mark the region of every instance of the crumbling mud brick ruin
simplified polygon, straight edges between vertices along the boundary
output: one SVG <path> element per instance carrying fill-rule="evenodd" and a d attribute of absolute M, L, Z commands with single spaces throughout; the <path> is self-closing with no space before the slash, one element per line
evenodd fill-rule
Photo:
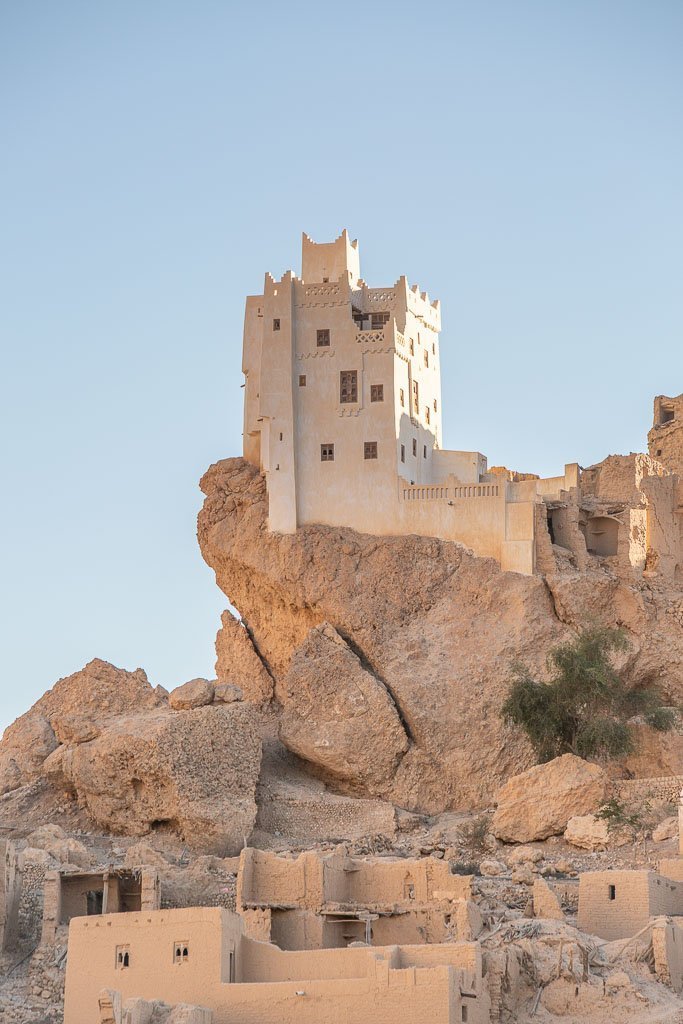
<path fill-rule="evenodd" d="M 593 622 L 625 631 L 631 645 L 619 668 L 629 686 L 656 684 L 672 707 L 683 701 L 683 397 L 657 397 L 647 452 L 611 456 L 586 469 L 572 461 L 553 479 L 488 465 L 484 454 L 443 449 L 439 305 L 402 277 L 391 287 L 369 288 L 361 278 L 358 245 L 346 234 L 320 245 L 304 235 L 301 276 L 266 277 L 264 291 L 246 301 L 243 356 L 245 380 L 243 457 L 216 462 L 202 477 L 199 548 L 238 617 L 226 610 L 216 639 L 216 680 L 192 679 L 169 692 L 151 684 L 143 670 L 126 671 L 98 659 L 59 681 L 6 731 L 0 743 L 0 998 L 1 1024 L 396 1024 L 627 1024 L 679 1024 L 683 1001 L 683 731 L 659 734 L 643 720 L 631 723 L 639 744 L 629 756 L 597 765 L 568 752 L 539 766 L 527 739 L 500 718 L 513 659 L 545 679 L 547 652 Z"/>

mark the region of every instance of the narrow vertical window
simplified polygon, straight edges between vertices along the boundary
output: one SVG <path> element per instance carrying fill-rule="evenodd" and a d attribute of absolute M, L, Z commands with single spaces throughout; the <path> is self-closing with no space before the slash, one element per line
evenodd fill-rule
<path fill-rule="evenodd" d="M 616 889 L 615 885 L 609 885 L 609 900 L 613 902 L 616 898 Z"/>
<path fill-rule="evenodd" d="M 436 413 L 438 408 L 436 399 L 434 399 L 433 404 L 433 408 L 435 413 Z"/>
<path fill-rule="evenodd" d="M 411 337 L 409 344 L 410 354 L 414 355 L 415 350 L 414 341 Z"/>
<path fill-rule="evenodd" d="M 301 387 L 305 387 L 306 385 L 306 376 L 305 374 L 301 374 L 300 376 L 299 374 L 299 386 Z"/>
<path fill-rule="evenodd" d="M 425 367 L 429 367 L 429 354 L 427 349 L 425 347 L 424 354 L 424 363 Z"/>
<path fill-rule="evenodd" d="M 318 329 L 316 335 L 316 339 L 317 347 L 330 347 L 330 329 Z"/>
<path fill-rule="evenodd" d="M 415 458 L 417 455 L 417 439 L 413 437 L 412 442 L 412 453 Z"/>
<path fill-rule="evenodd" d="M 356 370 L 351 371 L 340 371 L 340 403 L 354 403 L 358 401 L 358 374 Z"/>
<path fill-rule="evenodd" d="M 400 388 L 400 404 L 403 409 L 405 406 L 405 393 L 403 388 Z"/>
<path fill-rule="evenodd" d="M 427 446 L 425 445 L 423 445 L 423 458 L 426 459 L 427 457 Z"/>
<path fill-rule="evenodd" d="M 368 442 L 364 442 L 364 456 L 365 460 L 372 460 L 377 459 L 378 456 L 377 452 L 378 448 L 376 441 L 372 441 Z"/>
<path fill-rule="evenodd" d="M 426 406 L 425 409 L 425 419 L 427 424 L 430 424 L 430 410 L 428 406 Z"/>
<path fill-rule="evenodd" d="M 419 416 L 419 385 L 417 380 L 414 380 L 412 384 L 413 400 L 413 405 L 415 414 Z"/>
<path fill-rule="evenodd" d="M 400 457 L 401 463 L 405 463 L 405 445 L 401 443 L 400 450 Z"/>
<path fill-rule="evenodd" d="M 273 331 L 279 331 L 280 329 L 280 320 L 279 318 L 275 318 L 274 320 L 273 318 Z"/>

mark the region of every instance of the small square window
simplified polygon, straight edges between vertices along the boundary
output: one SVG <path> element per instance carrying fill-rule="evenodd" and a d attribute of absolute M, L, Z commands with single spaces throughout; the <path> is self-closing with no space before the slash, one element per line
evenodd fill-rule
<path fill-rule="evenodd" d="M 405 463 L 405 445 L 401 443 L 400 450 L 400 457 L 401 463 Z"/>
<path fill-rule="evenodd" d="M 322 279 L 322 283 L 329 283 L 329 277 L 323 277 Z"/>
<path fill-rule="evenodd" d="M 330 347 L 330 329 L 318 329 L 316 335 L 317 347 Z"/>
<path fill-rule="evenodd" d="M 279 331 L 280 329 L 280 320 L 279 318 L 275 318 L 274 320 L 273 318 L 273 331 Z"/>
<path fill-rule="evenodd" d="M 400 387 L 400 404 L 403 409 L 405 406 L 405 396 L 404 389 Z"/>
<path fill-rule="evenodd" d="M 301 387 L 305 387 L 306 385 L 306 376 L 305 374 L 301 374 L 300 376 L 299 374 L 299 386 Z"/>
<path fill-rule="evenodd" d="M 377 451 L 377 442 L 373 441 L 368 442 L 364 442 L 364 456 L 365 460 L 370 460 L 377 459 L 378 456 Z"/>
<path fill-rule="evenodd" d="M 384 399 L 383 384 L 376 384 L 371 386 L 371 402 L 383 402 Z"/>
<path fill-rule="evenodd" d="M 127 945 L 120 945 L 116 947 L 115 969 L 120 970 L 130 967 L 130 947 Z"/>
<path fill-rule="evenodd" d="M 176 941 L 173 946 L 173 960 L 174 964 L 178 964 L 187 963 L 189 960 L 189 945 L 187 941 Z"/>
<path fill-rule="evenodd" d="M 358 373 L 355 371 L 340 371 L 340 403 L 354 403 L 358 401 Z"/>
<path fill-rule="evenodd" d="M 334 461 L 334 443 L 326 443 L 321 445 L 321 461 Z"/>
<path fill-rule="evenodd" d="M 412 441 L 412 453 L 414 457 L 417 457 L 417 439 L 413 438 Z"/>

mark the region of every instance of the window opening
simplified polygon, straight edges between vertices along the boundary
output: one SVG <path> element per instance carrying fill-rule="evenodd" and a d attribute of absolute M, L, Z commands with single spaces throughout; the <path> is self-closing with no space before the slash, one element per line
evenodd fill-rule
<path fill-rule="evenodd" d="M 303 374 L 299 376 L 299 386 L 301 387 L 305 387 L 306 385 L 306 376 L 307 375 Z"/>
<path fill-rule="evenodd" d="M 321 445 L 321 461 L 334 461 L 334 443 L 325 443 Z"/>
<path fill-rule="evenodd" d="M 189 958 L 189 944 L 185 941 L 178 942 L 175 942 L 173 948 L 173 958 L 174 964 L 180 964 L 188 962 Z"/>
<path fill-rule="evenodd" d="M 389 312 L 371 313 L 371 326 L 372 330 L 381 330 L 389 320 L 390 316 Z"/>
<path fill-rule="evenodd" d="M 279 318 L 275 318 L 274 320 L 273 318 L 273 331 L 279 331 L 280 329 L 280 320 Z"/>
<path fill-rule="evenodd" d="M 354 403 L 358 401 L 358 374 L 356 370 L 351 371 L 340 371 L 340 403 Z"/>
<path fill-rule="evenodd" d="M 316 339 L 317 347 L 330 347 L 330 329 L 318 329 L 316 333 Z"/>
<path fill-rule="evenodd" d="M 116 946 L 116 955 L 115 966 L 117 970 L 121 970 L 130 966 L 130 951 L 129 946 L 125 945 Z"/>
<path fill-rule="evenodd" d="M 405 396 L 404 389 L 400 387 L 400 404 L 403 409 L 405 406 Z"/>
<path fill-rule="evenodd" d="M 611 884 L 610 886 L 609 884 L 609 900 L 613 902 L 616 898 L 616 889 L 615 885 Z"/>
<path fill-rule="evenodd" d="M 415 458 L 417 455 L 417 439 L 413 437 L 412 442 L 412 453 Z"/>
<path fill-rule="evenodd" d="M 416 415 L 419 415 L 419 386 L 418 381 L 414 380 L 412 383 L 413 401 L 414 411 Z"/>
<path fill-rule="evenodd" d="M 401 463 L 405 463 L 405 445 L 401 443 L 400 450 L 400 457 Z"/>
<path fill-rule="evenodd" d="M 384 399 L 383 384 L 376 384 L 371 386 L 371 402 L 382 402 Z"/>
<path fill-rule="evenodd" d="M 376 441 L 367 442 L 367 440 L 364 444 L 364 457 L 366 460 L 377 459 L 378 456 L 377 451 L 378 446 Z"/>
<path fill-rule="evenodd" d="M 96 891 L 90 891 L 86 892 L 86 913 L 88 916 L 101 915 L 103 911 L 103 892 L 101 889 Z"/>

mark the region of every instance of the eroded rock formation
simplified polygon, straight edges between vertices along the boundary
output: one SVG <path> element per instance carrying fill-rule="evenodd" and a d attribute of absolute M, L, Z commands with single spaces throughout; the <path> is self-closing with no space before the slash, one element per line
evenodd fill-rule
<path fill-rule="evenodd" d="M 264 482 L 255 467 L 238 458 L 213 465 L 201 480 L 206 499 L 199 517 L 198 534 L 203 557 L 215 572 L 219 586 L 242 616 L 242 626 L 225 618 L 218 640 L 218 676 L 229 680 L 231 660 L 240 665 L 239 684 L 248 699 L 261 704 L 272 685 L 274 706 L 282 711 L 282 740 L 340 791 L 379 795 L 403 807 L 429 812 L 490 804 L 497 785 L 534 762 L 524 738 L 504 725 L 499 715 L 513 659 L 521 659 L 543 678 L 548 649 L 590 621 L 626 628 L 633 645 L 623 670 L 638 686 L 655 682 L 675 701 L 683 695 L 683 594 L 659 579 L 625 580 L 608 562 L 590 558 L 588 565 L 531 577 L 501 572 L 494 560 L 476 558 L 459 544 L 422 537 L 379 538 L 345 529 L 311 525 L 286 536 L 267 531 L 267 499 Z M 339 728 L 341 706 L 350 699 L 353 676 L 360 671 L 366 694 L 373 692 L 389 716 L 394 706 L 401 728 L 374 729 L 370 720 L 362 723 L 382 771 L 375 772 L 358 762 L 355 730 Z M 343 642 L 332 665 L 329 644 L 320 641 L 322 624 L 328 623 Z M 650 746 L 644 774 L 661 774 L 658 743 Z M 334 745 L 316 745 L 334 721 Z M 243 666 L 258 666 L 252 694 Z M 681 756 L 667 741 L 667 767 Z"/>

